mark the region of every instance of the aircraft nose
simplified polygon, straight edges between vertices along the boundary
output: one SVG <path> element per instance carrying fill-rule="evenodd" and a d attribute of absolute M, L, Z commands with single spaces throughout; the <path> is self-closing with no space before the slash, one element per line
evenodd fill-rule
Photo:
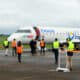
<path fill-rule="evenodd" d="M 8 37 L 8 41 L 11 42 L 13 39 L 20 40 L 20 37 L 22 37 L 18 34 L 12 34 L 12 35 Z"/>
<path fill-rule="evenodd" d="M 14 37 L 10 36 L 9 38 L 8 36 L 8 41 L 10 42 L 14 39 L 16 39 L 17 41 L 18 37 Z"/>

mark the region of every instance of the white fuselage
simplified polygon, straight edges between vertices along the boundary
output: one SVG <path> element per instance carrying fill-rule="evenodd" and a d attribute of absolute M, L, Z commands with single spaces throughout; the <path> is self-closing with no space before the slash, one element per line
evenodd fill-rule
<path fill-rule="evenodd" d="M 49 43 L 54 42 L 52 41 L 56 38 L 58 38 L 58 39 L 61 43 L 66 42 L 66 38 L 70 38 L 73 42 L 80 42 L 80 29 L 78 28 L 71 28 L 57 27 L 46 27 L 42 26 L 44 27 L 36 27 L 39 28 L 40 32 L 40 39 L 44 38 L 45 42 Z M 8 39 L 10 42 L 15 38 L 18 42 L 19 40 L 22 41 L 22 43 L 29 43 L 31 39 L 35 39 L 36 35 L 36 33 L 33 27 L 29 26 L 30 27 L 21 28 L 16 32 L 12 34 L 8 37 Z"/>

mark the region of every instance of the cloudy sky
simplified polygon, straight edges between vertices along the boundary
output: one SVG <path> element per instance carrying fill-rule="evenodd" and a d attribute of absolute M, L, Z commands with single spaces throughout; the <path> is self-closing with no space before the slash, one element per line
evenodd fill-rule
<path fill-rule="evenodd" d="M 62 27 L 60 26 L 68 27 L 66 26 L 71 27 L 80 27 L 80 0 L 0 0 L 0 33 L 11 33 L 13 32 L 20 27 L 31 25 L 34 26 L 32 25 L 37 25 L 44 26 L 42 25 L 51 26 L 58 26 Z"/>

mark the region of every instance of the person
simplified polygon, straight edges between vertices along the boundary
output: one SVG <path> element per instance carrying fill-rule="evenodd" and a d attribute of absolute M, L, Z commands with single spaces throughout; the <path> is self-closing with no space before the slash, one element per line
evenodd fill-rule
<path fill-rule="evenodd" d="M 3 43 L 3 47 L 5 48 L 5 56 L 8 56 L 8 54 L 9 42 L 6 38 Z"/>
<path fill-rule="evenodd" d="M 34 39 L 34 53 L 36 54 L 37 53 L 36 48 L 37 50 L 37 41 L 38 40 Z"/>
<path fill-rule="evenodd" d="M 17 44 L 16 51 L 18 55 L 18 62 L 21 63 L 21 56 L 23 51 L 23 47 L 21 41 L 18 41 Z"/>
<path fill-rule="evenodd" d="M 60 46 L 59 42 L 57 38 L 55 38 L 55 40 L 53 42 L 53 47 L 52 45 L 53 49 L 53 50 L 55 58 L 55 64 L 57 65 L 58 64 L 58 60 L 59 50 L 59 46 Z"/>
<path fill-rule="evenodd" d="M 72 69 L 72 59 L 74 47 L 74 43 L 69 39 L 67 39 L 67 63 L 66 67 L 69 68 L 70 72 Z"/>
<path fill-rule="evenodd" d="M 13 39 L 12 44 L 11 42 L 12 46 L 12 56 L 14 56 L 15 55 L 16 57 L 16 39 Z"/>
<path fill-rule="evenodd" d="M 30 46 L 32 55 L 34 55 L 36 52 L 36 48 L 37 44 L 35 39 L 32 39 L 29 44 Z"/>
<path fill-rule="evenodd" d="M 34 27 L 36 33 L 36 37 L 35 40 L 40 40 L 40 30 L 36 27 Z"/>
<path fill-rule="evenodd" d="M 42 52 L 45 56 L 45 42 L 43 38 L 40 42 L 40 49 L 41 47 L 40 54 L 42 54 Z"/>

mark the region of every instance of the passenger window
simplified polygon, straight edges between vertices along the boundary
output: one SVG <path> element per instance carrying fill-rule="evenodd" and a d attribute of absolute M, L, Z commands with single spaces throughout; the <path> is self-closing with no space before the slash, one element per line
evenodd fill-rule
<path fill-rule="evenodd" d="M 31 30 L 17 30 L 16 33 L 31 33 Z"/>

